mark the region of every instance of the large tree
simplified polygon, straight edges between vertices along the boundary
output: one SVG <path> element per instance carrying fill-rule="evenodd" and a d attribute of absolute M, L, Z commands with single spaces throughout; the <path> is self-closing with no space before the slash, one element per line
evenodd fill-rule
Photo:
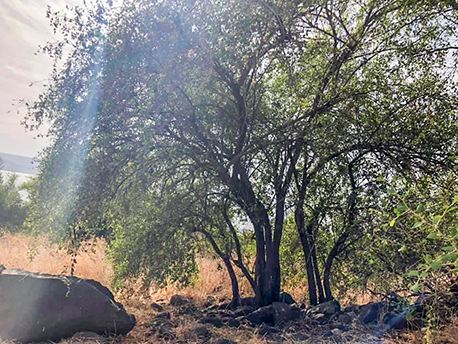
<path fill-rule="evenodd" d="M 76 9 L 73 16 L 50 13 L 53 25 L 63 32 L 63 42 L 48 45 L 44 50 L 56 57 L 56 67 L 49 87 L 29 109 L 29 120 L 50 122 L 53 145 L 44 153 L 36 196 L 36 218 L 51 227 L 81 229 L 81 221 L 97 222 L 123 188 L 138 187 L 141 192 L 184 192 L 207 182 L 209 192 L 224 195 L 219 203 L 241 213 L 249 219 L 256 243 L 256 263 L 253 284 L 258 305 L 268 304 L 280 298 L 280 246 L 287 209 L 293 206 L 306 260 L 311 302 L 317 304 L 316 287 L 322 287 L 316 253 L 317 218 L 332 215 L 327 204 L 326 184 L 347 204 L 340 234 L 326 264 L 323 299 L 332 297 L 328 280 L 333 260 L 350 237 L 354 237 L 359 196 L 372 175 L 362 173 L 367 166 L 385 167 L 388 174 L 406 165 L 414 173 L 421 173 L 436 165 L 448 165 L 448 153 L 456 148 L 456 110 L 454 70 L 445 72 L 450 60 L 453 12 L 445 5 L 417 6 L 401 1 L 230 1 L 173 0 L 162 2 L 146 1 L 124 1 L 120 7 L 106 7 L 100 3 L 86 10 Z M 206 224 L 195 228 L 211 240 L 205 229 L 212 223 L 210 215 Z M 44 216 L 46 206 L 51 217 Z"/>

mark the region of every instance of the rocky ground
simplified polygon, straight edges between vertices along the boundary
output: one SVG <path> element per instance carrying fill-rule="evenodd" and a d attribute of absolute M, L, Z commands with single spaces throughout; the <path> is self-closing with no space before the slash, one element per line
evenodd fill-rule
<path fill-rule="evenodd" d="M 393 343 L 390 338 L 394 333 L 387 332 L 394 327 L 405 327 L 405 319 L 400 315 L 396 321 L 392 321 L 394 312 L 379 303 L 372 303 L 361 307 L 355 306 L 341 309 L 339 304 L 334 301 L 312 308 L 307 308 L 294 304 L 280 303 L 254 310 L 250 299 L 245 299 L 239 307 L 231 308 L 225 303 L 221 304 L 210 297 L 204 306 L 199 307 L 190 299 L 177 295 L 168 302 L 161 300 L 147 305 L 128 302 L 127 309 L 137 315 L 138 321 L 136 328 L 122 341 L 128 343 L 195 343 L 223 344 L 246 343 Z"/>

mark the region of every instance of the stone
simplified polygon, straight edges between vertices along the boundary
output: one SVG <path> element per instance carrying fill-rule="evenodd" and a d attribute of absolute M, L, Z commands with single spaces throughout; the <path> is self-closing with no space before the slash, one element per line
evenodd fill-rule
<path fill-rule="evenodd" d="M 217 339 L 212 343 L 217 344 L 237 344 L 237 343 L 228 339 L 224 338 L 219 338 Z"/>
<path fill-rule="evenodd" d="M 276 326 L 282 324 L 286 323 L 290 321 L 298 319 L 301 315 L 301 311 L 299 307 L 281 302 L 272 302 L 273 314 L 273 321 Z"/>
<path fill-rule="evenodd" d="M 228 326 L 231 327 L 236 328 L 240 327 L 241 324 L 239 320 L 231 318 L 229 319 L 224 323 Z"/>
<path fill-rule="evenodd" d="M 408 326 L 408 322 L 405 315 L 401 314 L 398 314 L 394 312 L 388 312 L 384 317 L 383 321 L 389 328 L 390 329 L 398 329 L 398 330 L 402 329 L 406 329 Z"/>
<path fill-rule="evenodd" d="M 290 337 L 294 342 L 298 341 L 296 342 L 306 341 L 310 339 L 310 335 L 300 332 L 296 332 L 298 333 L 293 333 Z"/>
<path fill-rule="evenodd" d="M 194 335 L 200 339 L 205 339 L 211 337 L 211 332 L 204 326 L 200 326 L 193 329 L 193 333 L 196 334 Z"/>
<path fill-rule="evenodd" d="M 354 312 L 356 314 L 360 313 L 359 312 L 359 306 L 357 305 L 352 305 L 345 307 L 344 312 L 347 313 Z"/>
<path fill-rule="evenodd" d="M 152 303 L 151 306 L 151 308 L 159 312 L 162 312 L 164 309 L 164 307 L 156 303 Z"/>
<path fill-rule="evenodd" d="M 249 306 L 254 308 L 256 306 L 255 299 L 252 297 L 247 297 L 245 298 L 241 298 L 240 300 L 240 304 L 242 307 L 245 306 Z"/>
<path fill-rule="evenodd" d="M 275 334 L 281 333 L 282 331 L 274 327 L 272 327 L 264 324 L 259 328 L 258 333 L 258 335 L 262 337 L 263 337 Z"/>
<path fill-rule="evenodd" d="M 321 313 L 313 313 L 309 315 L 310 320 L 311 320 L 318 323 L 318 324 L 323 325 L 327 323 L 328 323 L 328 319 L 325 314 Z"/>
<path fill-rule="evenodd" d="M 282 302 L 290 305 L 295 303 L 295 302 L 291 295 L 285 292 L 282 292 L 280 295 L 280 302 Z"/>
<path fill-rule="evenodd" d="M 264 324 L 262 323 L 273 325 L 274 323 L 274 312 L 273 307 L 274 306 L 270 305 L 268 306 L 262 307 L 244 317 L 252 323 L 257 325 Z"/>
<path fill-rule="evenodd" d="M 328 318 L 335 314 L 340 313 L 341 310 L 340 305 L 337 300 L 332 300 L 318 305 L 309 309 L 310 314 L 311 313 L 321 313 L 328 317 Z"/>
<path fill-rule="evenodd" d="M 237 317 L 247 315 L 255 311 L 255 308 L 251 306 L 244 306 L 242 307 L 237 309 L 234 313 Z"/>
<path fill-rule="evenodd" d="M 193 302 L 189 299 L 183 296 L 179 295 L 173 295 L 170 300 L 170 305 L 173 306 L 183 306 L 191 303 Z"/>
<path fill-rule="evenodd" d="M 359 307 L 359 319 L 363 324 L 367 324 L 373 322 L 379 318 L 380 314 L 381 311 L 384 305 L 383 303 L 379 302 L 373 302 L 375 303 L 370 303 Z"/>
<path fill-rule="evenodd" d="M 346 324 L 350 324 L 352 322 L 352 318 L 347 314 L 340 314 L 339 316 L 338 314 L 337 320 L 338 322 Z"/>
<path fill-rule="evenodd" d="M 198 321 L 201 323 L 206 324 L 210 324 L 218 328 L 223 326 L 223 322 L 220 318 L 215 316 L 210 316 L 208 315 L 203 317 Z"/>
<path fill-rule="evenodd" d="M 121 304 L 116 302 L 112 293 L 97 281 L 67 276 L 60 276 L 32 273 L 21 270 L 6 269 L 0 275 L 0 337 L 6 340 L 14 340 L 22 342 L 58 341 L 64 338 L 68 338 L 78 332 L 93 332 L 99 335 L 124 335 L 131 331 L 136 323 L 135 317 L 127 313 Z"/>

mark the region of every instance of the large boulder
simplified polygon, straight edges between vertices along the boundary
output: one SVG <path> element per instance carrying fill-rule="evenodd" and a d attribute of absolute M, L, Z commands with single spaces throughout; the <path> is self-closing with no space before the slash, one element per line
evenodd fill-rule
<path fill-rule="evenodd" d="M 302 313 L 300 308 L 294 305 L 290 305 L 282 302 L 275 302 L 272 304 L 273 314 L 273 321 L 276 326 L 282 324 L 286 323 L 290 321 L 298 319 Z"/>
<path fill-rule="evenodd" d="M 108 335 L 127 334 L 135 325 L 136 321 L 134 316 L 126 313 L 122 305 L 115 301 L 112 293 L 105 287 L 96 281 L 66 276 L 60 276 L 32 273 L 26 271 L 5 269 L 0 274 L 0 338 L 7 340 L 15 340 L 24 343 L 42 341 L 57 341 L 63 338 L 67 338 L 78 332 L 92 332 L 102 335 Z"/>

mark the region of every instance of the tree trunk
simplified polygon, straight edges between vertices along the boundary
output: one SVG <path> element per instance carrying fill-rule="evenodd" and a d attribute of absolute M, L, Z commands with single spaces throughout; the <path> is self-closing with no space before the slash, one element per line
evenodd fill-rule
<path fill-rule="evenodd" d="M 324 293 L 323 286 L 320 275 L 319 267 L 316 252 L 316 247 L 315 242 L 313 242 L 312 249 L 312 258 L 317 287 L 318 287 L 318 291 L 319 303 L 322 303 L 326 301 L 326 298 Z"/>

